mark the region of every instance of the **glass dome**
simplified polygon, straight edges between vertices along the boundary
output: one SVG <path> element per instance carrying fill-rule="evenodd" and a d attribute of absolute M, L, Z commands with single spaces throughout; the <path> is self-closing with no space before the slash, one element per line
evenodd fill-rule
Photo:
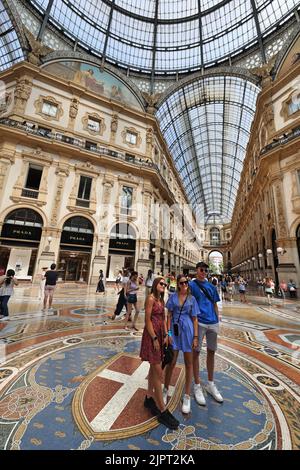
<path fill-rule="evenodd" d="M 200 223 L 208 224 L 215 223 L 226 223 L 230 222 L 236 198 L 252 121 L 254 116 L 256 101 L 260 89 L 255 84 L 237 76 L 228 76 L 216 75 L 199 78 L 183 86 L 168 97 L 160 107 L 156 115 L 165 139 L 171 152 L 177 169 L 181 177 L 186 192 Z"/>
<path fill-rule="evenodd" d="M 215 64 L 256 44 L 261 44 L 261 40 L 291 16 L 300 2 L 295 0 L 150 0 L 144 3 L 139 0 L 49 0 L 29 0 L 41 13 L 49 15 L 49 21 L 70 37 L 77 41 L 81 46 L 113 63 L 126 68 L 156 74 L 170 74 L 185 72 Z"/>

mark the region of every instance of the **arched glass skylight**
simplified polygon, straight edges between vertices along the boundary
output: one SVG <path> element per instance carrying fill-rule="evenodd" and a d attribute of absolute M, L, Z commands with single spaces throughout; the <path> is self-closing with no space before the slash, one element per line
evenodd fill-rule
<path fill-rule="evenodd" d="M 24 57 L 21 46 L 14 28 L 8 14 L 2 1 L 0 0 L 0 72 L 10 67 L 16 63 L 20 61 L 24 60 Z"/>
<path fill-rule="evenodd" d="M 107 60 L 127 68 L 160 74 L 191 71 L 216 63 L 240 52 L 251 45 L 262 44 L 261 40 L 289 17 L 299 5 L 299 0 L 150 0 L 144 2 L 137 0 L 53 0 L 49 14 L 49 21 L 88 50 L 103 57 Z M 29 0 L 40 12 L 46 13 L 49 0 Z"/>
<path fill-rule="evenodd" d="M 189 199 L 202 223 L 225 223 L 230 222 L 236 197 L 251 125 L 255 111 L 255 106 L 259 88 L 252 83 L 240 77 L 214 75 L 200 78 L 182 87 L 169 96 L 159 109 L 157 115 L 160 126 L 186 190 Z"/>

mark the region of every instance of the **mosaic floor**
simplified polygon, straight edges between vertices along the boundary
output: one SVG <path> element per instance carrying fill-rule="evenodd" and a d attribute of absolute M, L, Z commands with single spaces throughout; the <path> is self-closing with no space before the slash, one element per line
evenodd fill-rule
<path fill-rule="evenodd" d="M 97 295 L 86 287 L 64 286 L 55 292 L 54 311 L 42 312 L 35 288 L 18 288 L 10 303 L 10 321 L 0 323 L 0 449 L 103 449 L 108 450 L 236 449 L 300 449 L 300 303 L 287 302 L 268 307 L 263 299 L 252 299 L 251 303 L 243 305 L 238 302 L 221 304 L 223 319 L 217 356 L 215 381 L 224 398 L 224 404 L 217 403 L 208 395 L 206 407 L 200 407 L 192 398 L 192 409 L 189 415 L 181 414 L 181 402 L 184 380 L 184 370 L 181 356 L 173 377 L 169 407 L 181 424 L 177 431 L 170 431 L 158 423 L 143 406 L 148 368 L 138 357 L 144 318 L 142 309 L 139 320 L 140 332 L 126 332 L 122 320 L 109 320 L 118 296 L 109 288 L 106 296 Z M 201 380 L 206 384 L 205 353 L 205 348 L 201 354 Z"/>

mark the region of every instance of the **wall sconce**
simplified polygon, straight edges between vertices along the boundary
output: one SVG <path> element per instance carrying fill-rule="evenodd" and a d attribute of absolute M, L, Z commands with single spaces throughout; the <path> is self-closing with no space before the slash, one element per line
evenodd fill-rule
<path fill-rule="evenodd" d="M 251 260 L 249 259 L 247 260 L 250 265 L 251 261 Z"/>
<path fill-rule="evenodd" d="M 252 257 L 252 261 L 255 261 L 257 259 L 254 257 Z"/>
<path fill-rule="evenodd" d="M 261 258 L 263 257 L 263 254 L 262 253 L 258 253 L 258 257 Z"/>
<path fill-rule="evenodd" d="M 49 246 L 52 240 L 52 238 L 50 235 L 47 239 L 49 243 Z"/>
<path fill-rule="evenodd" d="M 281 247 L 277 247 L 277 251 L 278 255 L 283 255 L 287 252 L 286 251 L 285 249 Z"/>
<path fill-rule="evenodd" d="M 165 255 L 167 254 L 164 250 L 163 255 L 163 256 L 167 256 Z"/>
<path fill-rule="evenodd" d="M 267 249 L 266 251 L 267 255 L 271 255 L 273 253 L 271 249 Z"/>
<path fill-rule="evenodd" d="M 152 252 L 155 253 L 156 252 L 156 248 L 152 248 Z"/>

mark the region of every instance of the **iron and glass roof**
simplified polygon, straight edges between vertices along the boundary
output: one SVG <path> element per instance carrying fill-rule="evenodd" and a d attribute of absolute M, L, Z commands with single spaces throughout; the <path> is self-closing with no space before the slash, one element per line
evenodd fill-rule
<path fill-rule="evenodd" d="M 160 74 L 191 71 L 215 63 L 238 53 L 253 45 L 258 44 L 262 47 L 262 39 L 286 20 L 299 5 L 299 0 L 151 0 L 144 1 L 138 0 L 49 0 L 28 0 L 41 12 L 47 16 L 47 20 L 91 52 L 123 67 L 154 74 Z"/>
<path fill-rule="evenodd" d="M 156 113 L 163 133 L 173 157 L 176 167 L 180 174 L 189 199 L 201 223 L 225 223 L 230 222 L 235 201 L 251 126 L 255 111 L 255 106 L 259 88 L 253 83 L 237 76 L 220 76 L 216 75 L 200 78 L 180 88 L 167 98 Z"/>
<path fill-rule="evenodd" d="M 10 67 L 16 63 L 24 59 L 24 55 L 18 38 L 15 30 L 6 10 L 2 0 L 0 0 L 0 72 Z"/>

